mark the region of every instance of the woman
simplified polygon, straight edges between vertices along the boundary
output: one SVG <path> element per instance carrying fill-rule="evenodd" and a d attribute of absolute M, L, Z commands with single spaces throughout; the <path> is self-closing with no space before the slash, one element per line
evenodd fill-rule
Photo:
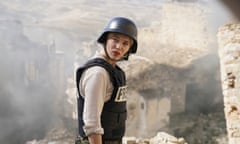
<path fill-rule="evenodd" d="M 78 97 L 78 111 L 79 133 L 82 140 L 87 140 L 91 144 L 120 144 L 125 133 L 126 109 L 126 83 L 125 74 L 121 68 L 117 64 L 118 61 L 124 60 L 128 60 L 129 55 L 137 52 L 137 28 L 133 21 L 127 18 L 121 17 L 115 17 L 109 21 L 97 41 L 104 47 L 99 51 L 81 67 L 77 70 L 76 81 L 77 79 Z"/>

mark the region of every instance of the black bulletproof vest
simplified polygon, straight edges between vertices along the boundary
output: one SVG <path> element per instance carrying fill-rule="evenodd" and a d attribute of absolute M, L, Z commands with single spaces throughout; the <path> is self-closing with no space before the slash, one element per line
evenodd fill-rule
<path fill-rule="evenodd" d="M 126 82 L 125 73 L 124 73 L 119 66 L 114 67 L 101 58 L 90 59 L 86 64 L 81 67 L 77 69 L 76 78 L 76 82 L 78 93 L 79 96 L 77 100 L 78 110 L 78 115 L 79 133 L 81 137 L 85 138 L 86 136 L 83 130 L 84 123 L 83 120 L 83 116 L 84 98 L 80 95 L 79 88 L 79 84 L 81 76 L 85 69 L 89 68 L 93 66 L 100 66 L 106 69 L 109 74 L 111 82 L 112 82 L 114 88 L 111 97 L 111 99 L 104 104 L 103 109 L 101 116 L 101 123 L 104 130 L 103 140 L 119 140 L 124 136 L 125 130 L 125 123 L 127 115 L 126 110 Z"/>

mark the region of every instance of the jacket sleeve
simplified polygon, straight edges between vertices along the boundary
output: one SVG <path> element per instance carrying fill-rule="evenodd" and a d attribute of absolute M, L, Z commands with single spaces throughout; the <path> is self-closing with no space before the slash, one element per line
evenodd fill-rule
<path fill-rule="evenodd" d="M 102 134 L 105 132 L 104 131 L 101 125 L 101 114 L 103 107 L 105 101 L 109 99 L 110 99 L 111 95 L 112 86 L 107 71 L 103 68 L 99 66 L 95 66 L 86 70 L 83 75 L 80 81 L 80 89 L 81 93 L 84 98 L 83 118 L 84 122 L 84 130 L 87 136 L 93 133 L 98 134 Z"/>

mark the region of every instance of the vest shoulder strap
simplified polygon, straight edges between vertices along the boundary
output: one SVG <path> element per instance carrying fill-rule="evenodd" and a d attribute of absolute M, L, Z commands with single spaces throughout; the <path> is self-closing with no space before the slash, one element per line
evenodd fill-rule
<path fill-rule="evenodd" d="M 103 59 L 101 58 L 95 58 L 90 60 L 81 67 L 78 68 L 76 72 L 76 82 L 78 94 L 80 97 L 79 85 L 79 81 L 80 83 L 81 76 L 85 69 L 89 68 L 93 66 L 100 66 L 106 69 L 109 74 L 110 78 L 110 79 L 113 84 L 113 86 L 116 82 L 113 76 L 114 74 L 114 70 L 111 64 L 110 64 Z"/>

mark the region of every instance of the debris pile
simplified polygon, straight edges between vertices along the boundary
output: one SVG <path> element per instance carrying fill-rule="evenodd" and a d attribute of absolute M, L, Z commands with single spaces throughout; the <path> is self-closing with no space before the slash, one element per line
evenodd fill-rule
<path fill-rule="evenodd" d="M 187 144 L 183 137 L 179 138 L 177 138 L 165 132 L 158 132 L 156 136 L 152 138 L 148 139 L 139 138 L 131 137 L 124 137 L 123 140 L 123 144 Z"/>
<path fill-rule="evenodd" d="M 31 141 L 26 142 L 26 144 L 73 144 L 75 139 L 75 138 L 74 134 L 70 132 L 66 129 L 54 129 L 50 131 L 49 131 L 46 136 L 43 140 L 39 140 L 39 141 L 35 139 Z"/>

